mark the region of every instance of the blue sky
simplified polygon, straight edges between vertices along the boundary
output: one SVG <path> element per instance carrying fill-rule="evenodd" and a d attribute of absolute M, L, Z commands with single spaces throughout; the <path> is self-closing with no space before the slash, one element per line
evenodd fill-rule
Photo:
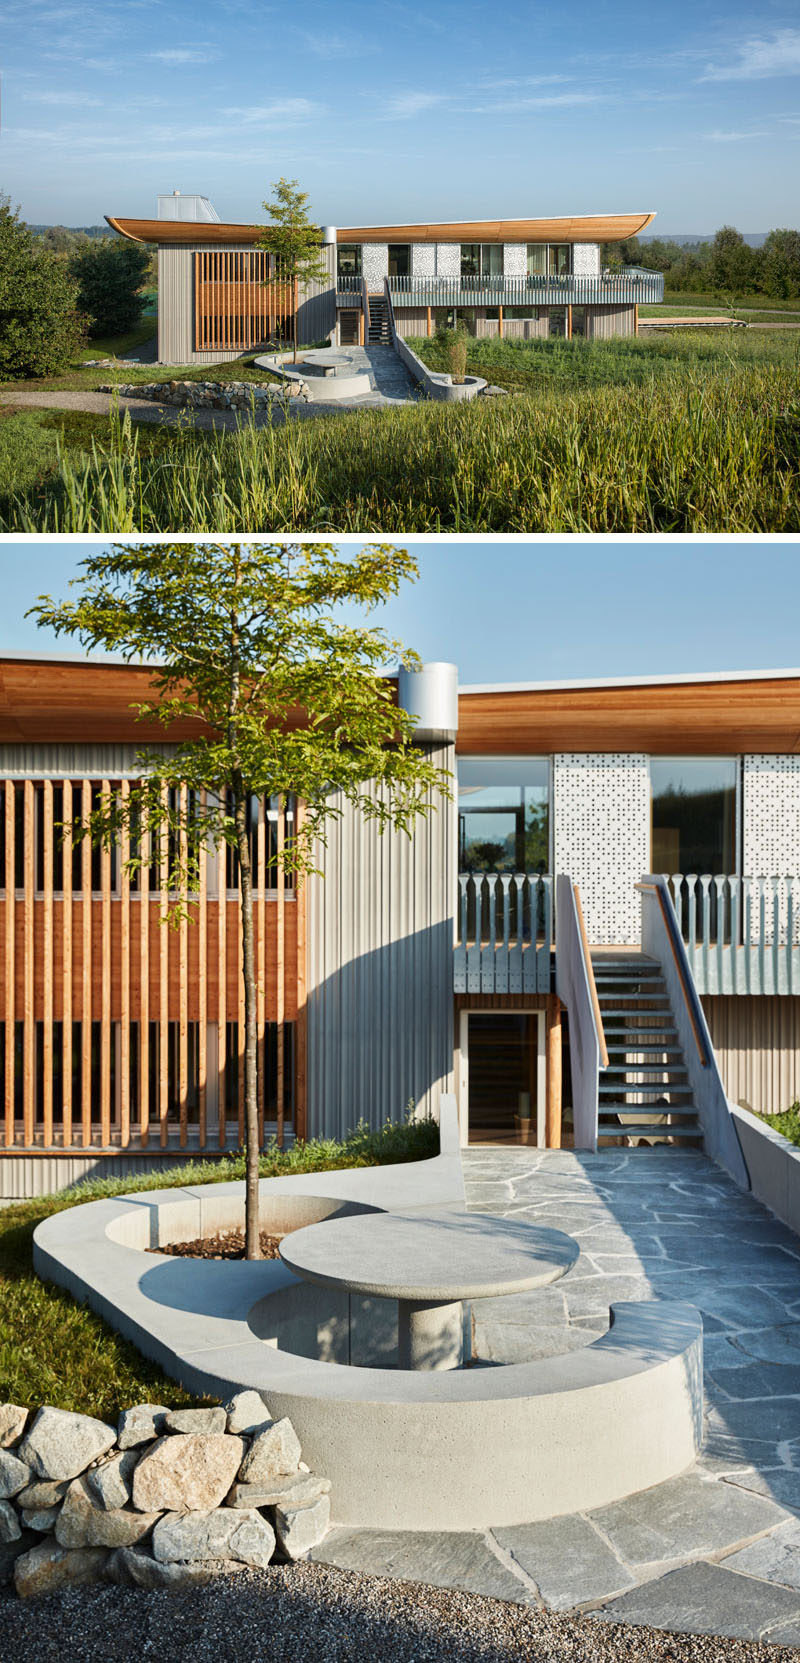
<path fill-rule="evenodd" d="M 223 219 L 259 220 L 262 201 L 280 175 L 300 178 L 320 222 L 340 225 L 421 219 L 658 210 L 657 227 L 665 232 L 710 232 L 725 221 L 751 232 L 798 223 L 800 164 L 800 27 L 796 0 L 720 5 L 712 0 L 619 3 L 614 0 L 512 0 L 500 9 L 481 0 L 440 0 L 428 7 L 398 0 L 298 0 L 290 5 L 234 0 L 6 0 L 0 45 L 3 79 L 2 185 L 32 222 L 96 223 L 107 213 L 149 217 L 158 191 L 199 192 L 210 196 Z"/>
<path fill-rule="evenodd" d="M 421 577 L 383 612 L 382 625 L 425 658 L 456 661 L 463 683 L 508 680 L 538 680 L 705 671 L 800 667 L 800 562 L 797 544 L 746 544 L 569 542 L 520 545 L 518 541 L 461 544 L 451 539 L 406 544 L 417 555 Z M 79 651 L 66 637 L 59 641 L 22 616 L 42 591 L 65 598 L 68 581 L 79 570 L 80 545 L 0 542 L 0 591 L 3 597 L 0 650 Z"/>

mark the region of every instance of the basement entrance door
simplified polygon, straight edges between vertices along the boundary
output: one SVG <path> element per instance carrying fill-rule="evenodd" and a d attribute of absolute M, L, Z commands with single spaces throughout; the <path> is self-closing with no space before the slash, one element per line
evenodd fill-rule
<path fill-rule="evenodd" d="M 461 1102 L 462 1126 L 465 1102 L 468 1143 L 544 1146 L 545 1090 L 545 1069 L 544 1012 L 534 1011 L 495 1010 L 461 1012 Z"/>

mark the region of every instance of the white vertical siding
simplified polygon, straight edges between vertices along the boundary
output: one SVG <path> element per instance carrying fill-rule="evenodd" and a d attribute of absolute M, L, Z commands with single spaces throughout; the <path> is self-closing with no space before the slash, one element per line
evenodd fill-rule
<path fill-rule="evenodd" d="M 634 886 L 648 868 L 650 811 L 648 757 L 642 753 L 558 753 L 553 760 L 554 873 L 569 875 L 580 889 L 588 935 L 592 944 L 631 943 L 640 939 L 640 902 Z"/>
<path fill-rule="evenodd" d="M 381 837 L 375 825 L 345 804 L 341 819 L 330 821 L 327 847 L 319 849 L 317 862 L 324 876 L 310 880 L 308 905 L 308 1136 L 342 1136 L 362 1118 L 377 1128 L 388 1118 L 401 1121 L 408 1100 L 413 1098 L 418 1110 L 438 1112 L 439 1094 L 452 1088 L 453 1052 L 453 919 L 455 888 L 454 805 L 440 800 L 426 819 L 416 821 L 411 838 L 387 830 Z M 429 752 L 436 765 L 453 770 L 453 747 L 444 745 Z"/>
<path fill-rule="evenodd" d="M 800 1097 L 800 999 L 794 997 L 725 995 L 702 997 L 702 1003 L 727 1095 L 734 1102 L 744 1102 L 756 1112 L 773 1113 L 784 1111 Z"/>
<path fill-rule="evenodd" d="M 233 361 L 245 355 L 242 351 L 216 348 L 195 351 L 194 286 L 194 255 L 212 246 L 199 240 L 190 246 L 160 246 L 158 250 L 158 327 L 159 363 L 176 365 L 211 364 Z M 335 326 L 336 314 L 333 280 L 336 247 L 328 245 L 320 250 L 320 258 L 330 273 L 330 283 L 301 286 L 298 314 L 298 336 L 300 343 L 324 338 Z M 251 252 L 252 245 L 214 245 L 215 252 Z"/>

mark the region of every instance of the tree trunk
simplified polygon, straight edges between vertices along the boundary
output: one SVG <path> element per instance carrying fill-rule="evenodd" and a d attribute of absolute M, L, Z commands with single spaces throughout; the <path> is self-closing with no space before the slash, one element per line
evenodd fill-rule
<path fill-rule="evenodd" d="M 252 872 L 246 820 L 246 803 L 244 790 L 235 792 L 235 819 L 240 870 L 245 1020 L 245 1131 L 246 1179 L 245 1255 L 248 1260 L 261 1258 L 259 1218 L 259 1137 L 257 1071 L 257 1013 L 253 915 Z"/>

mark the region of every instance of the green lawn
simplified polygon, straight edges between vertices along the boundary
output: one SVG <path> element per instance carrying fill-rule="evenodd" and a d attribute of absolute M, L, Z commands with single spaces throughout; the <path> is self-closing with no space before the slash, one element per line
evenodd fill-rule
<path fill-rule="evenodd" d="M 153 337 L 155 330 L 153 321 L 144 320 L 137 330 L 125 336 L 89 342 L 79 358 L 59 374 L 47 378 L 13 382 L 0 382 L 0 403 L 16 390 L 30 391 L 96 389 L 103 386 L 131 383 L 180 380 L 199 381 L 248 381 L 258 384 L 275 378 L 254 364 L 255 354 L 223 363 L 184 366 L 125 363 L 100 368 L 87 366 L 85 360 L 107 357 L 135 351 Z M 297 350 L 301 358 L 303 351 L 330 344 L 325 339 Z"/>
<path fill-rule="evenodd" d="M 663 306 L 664 312 L 682 307 L 699 307 L 723 316 L 729 309 L 729 302 L 727 298 L 707 293 L 671 292 L 667 289 Z M 767 311 L 777 313 L 795 313 L 800 315 L 800 298 L 782 299 L 756 294 L 736 297 L 734 311 L 737 316 L 752 311 Z M 662 310 L 661 306 L 647 310 Z"/>
<path fill-rule="evenodd" d="M 134 329 L 122 335 L 89 340 L 72 369 L 77 370 L 81 360 L 111 356 L 119 356 L 134 352 L 155 337 L 157 325 L 155 317 L 143 317 L 139 325 Z M 56 385 L 61 383 L 57 378 L 51 378 L 43 382 L 39 381 L 24 384 L 29 386 Z"/>
<path fill-rule="evenodd" d="M 198 1401 L 183 1391 L 102 1320 L 65 1293 L 37 1279 L 32 1270 L 32 1237 L 36 1225 L 52 1213 L 100 1197 L 145 1190 L 228 1181 L 244 1177 L 243 1156 L 196 1163 L 134 1178 L 87 1181 L 75 1189 L 0 1209 L 0 1400 L 35 1408 L 43 1403 L 92 1414 L 114 1423 L 121 1408 L 143 1400 L 182 1406 Z M 430 1120 L 385 1127 L 374 1134 L 360 1128 L 342 1143 L 319 1140 L 285 1150 L 269 1149 L 261 1160 L 262 1177 L 422 1159 L 438 1154 L 438 1127 Z"/>

